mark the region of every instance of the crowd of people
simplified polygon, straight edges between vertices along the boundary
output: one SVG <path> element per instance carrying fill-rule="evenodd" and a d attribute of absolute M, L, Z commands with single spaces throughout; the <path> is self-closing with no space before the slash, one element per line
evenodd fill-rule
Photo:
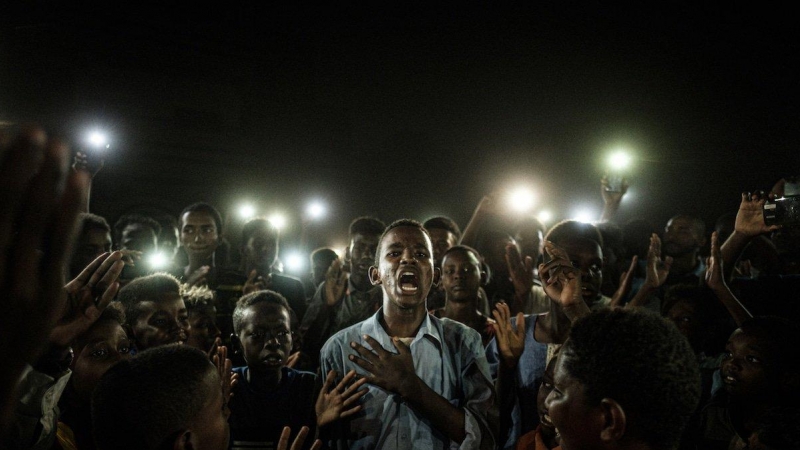
<path fill-rule="evenodd" d="M 0 370 L 0 447 L 12 449 L 299 449 L 303 448 L 658 449 L 800 449 L 800 375 L 797 316 L 800 273 L 800 224 L 766 225 L 764 202 L 785 196 L 783 179 L 768 192 L 742 193 L 740 208 L 719 219 L 709 234 L 702 219 L 678 212 L 662 227 L 639 218 L 620 225 L 613 221 L 628 186 L 613 188 L 601 179 L 603 214 L 594 224 L 569 219 L 547 227 L 532 217 L 511 217 L 502 210 L 498 192 L 484 196 L 464 229 L 447 217 L 383 220 L 356 216 L 349 227 L 349 245 L 343 258 L 329 247 L 309 253 L 310 273 L 301 279 L 284 274 L 279 256 L 280 234 L 268 220 L 255 218 L 245 224 L 236 243 L 223 239 L 223 217 L 210 203 L 192 203 L 173 218 L 128 213 L 113 223 L 88 211 L 92 175 L 81 156 L 35 127 L 3 140 L 0 167 L 0 291 L 8 307 L 0 319 L 3 364 Z M 153 271 L 144 257 L 157 249 L 170 255 L 169 267 Z"/>

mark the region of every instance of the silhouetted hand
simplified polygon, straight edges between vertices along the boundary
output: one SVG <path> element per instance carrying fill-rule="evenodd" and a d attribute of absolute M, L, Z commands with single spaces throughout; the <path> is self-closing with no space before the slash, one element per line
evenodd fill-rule
<path fill-rule="evenodd" d="M 623 272 L 620 277 L 619 286 L 612 297 L 610 305 L 611 307 L 619 306 L 623 299 L 627 296 L 631 289 L 632 281 L 638 261 L 638 255 L 634 255 L 628 270 Z"/>
<path fill-rule="evenodd" d="M 57 140 L 49 139 L 41 129 L 30 128 L 23 131 L 13 141 L 0 136 L 0 246 L 0 297 L 3 303 L 3 312 L 0 316 L 0 357 L 4 362 L 0 375 L 0 430 L 6 425 L 19 376 L 27 363 L 35 361 L 48 340 L 57 321 L 63 316 L 67 301 L 63 274 L 71 251 L 77 215 L 89 182 L 89 175 L 69 170 L 69 148 Z"/>
<path fill-rule="evenodd" d="M 289 446 L 289 441 L 291 430 L 289 427 L 284 427 L 279 440 L 276 450 L 301 450 L 309 432 L 309 427 L 303 426 L 290 447 Z M 320 440 L 316 440 L 310 450 L 320 450 L 322 447 L 322 443 Z"/>
<path fill-rule="evenodd" d="M 257 271 L 254 269 L 251 271 L 245 284 L 243 287 L 243 294 L 246 295 L 258 291 L 268 289 L 270 288 L 272 283 L 272 278 L 270 273 L 265 280 L 262 276 L 258 275 Z"/>
<path fill-rule="evenodd" d="M 534 279 L 533 262 L 532 258 L 528 255 L 523 262 L 516 246 L 509 243 L 506 247 L 506 252 L 505 257 L 511 279 L 515 289 L 515 295 L 521 298 L 527 296 L 531 291 Z"/>
<path fill-rule="evenodd" d="M 767 226 L 764 221 L 763 208 L 766 201 L 766 196 L 762 192 L 758 193 L 742 193 L 742 200 L 736 216 L 734 230 L 748 237 L 752 237 L 776 230 L 781 227 L 777 225 Z M 783 191 L 781 186 L 780 191 L 782 196 Z"/>
<path fill-rule="evenodd" d="M 350 406 L 368 392 L 366 388 L 359 390 L 367 381 L 365 378 L 361 378 L 351 384 L 356 377 L 356 370 L 349 371 L 343 379 L 331 390 L 337 374 L 336 370 L 332 370 L 328 372 L 326 380 L 318 397 L 315 406 L 315 410 L 317 418 L 317 425 L 321 427 L 340 419 L 347 417 L 361 410 L 363 405 Z"/>
<path fill-rule="evenodd" d="M 186 279 L 185 284 L 190 287 L 207 285 L 207 276 L 210 271 L 210 266 L 202 266 L 196 270 Z"/>
<path fill-rule="evenodd" d="M 662 260 L 661 253 L 661 241 L 657 234 L 653 233 L 651 236 L 647 257 L 646 276 L 644 286 L 655 289 L 663 285 L 667 278 L 673 261 L 672 257 L 668 256 Z"/>
<path fill-rule="evenodd" d="M 227 405 L 232 395 L 232 391 L 238 382 L 238 374 L 232 371 L 232 361 L 227 358 L 227 347 L 223 346 L 217 346 L 217 354 L 212 357 L 212 360 L 217 369 L 221 384 L 223 393 L 223 399 L 226 405 Z"/>
<path fill-rule="evenodd" d="M 104 166 L 105 157 L 92 157 L 97 163 L 93 165 L 89 163 L 90 156 L 85 152 L 81 151 L 77 151 L 75 155 L 74 155 L 72 167 L 75 171 L 85 171 L 89 174 L 91 178 L 94 178 Z"/>
<path fill-rule="evenodd" d="M 582 286 L 580 270 L 574 267 L 566 251 L 557 246 L 548 240 L 544 245 L 545 254 L 552 258 L 548 263 L 540 264 L 539 269 L 539 275 L 544 289 L 549 298 L 559 304 L 562 308 L 566 308 L 577 305 L 579 303 L 584 303 L 581 291 Z"/>
<path fill-rule="evenodd" d="M 68 297 L 65 313 L 50 333 L 50 343 L 58 347 L 68 347 L 75 338 L 89 329 L 116 295 L 119 289 L 119 284 L 117 280 L 124 266 L 122 252 L 116 251 L 110 254 L 105 253 L 99 256 L 91 263 L 73 280 L 64 287 Z"/>
<path fill-rule="evenodd" d="M 347 267 L 338 258 L 332 262 L 326 273 L 325 286 L 325 301 L 328 306 L 334 306 L 341 300 L 347 291 L 349 275 Z"/>
<path fill-rule="evenodd" d="M 496 304 L 496 308 L 492 313 L 497 323 L 492 324 L 495 331 L 495 337 L 499 353 L 508 367 L 515 367 L 524 350 L 524 344 L 526 328 L 525 320 L 524 316 L 521 312 L 516 315 L 516 326 L 514 327 L 511 322 L 511 315 L 509 306 L 501 302 Z"/>
<path fill-rule="evenodd" d="M 409 347 L 397 338 L 392 338 L 392 342 L 399 353 L 395 354 L 384 349 L 376 340 L 369 336 L 363 336 L 373 350 L 371 351 L 356 342 L 351 342 L 351 346 L 360 356 L 350 355 L 350 359 L 371 374 L 364 379 L 369 383 L 391 392 L 407 397 L 414 388 L 419 379 L 415 372 L 414 364 Z"/>
<path fill-rule="evenodd" d="M 619 205 L 622 199 L 626 193 L 629 186 L 627 180 L 623 178 L 621 188 L 619 192 L 607 190 L 609 186 L 609 181 L 607 176 L 603 176 L 601 179 L 601 195 L 605 205 Z"/>

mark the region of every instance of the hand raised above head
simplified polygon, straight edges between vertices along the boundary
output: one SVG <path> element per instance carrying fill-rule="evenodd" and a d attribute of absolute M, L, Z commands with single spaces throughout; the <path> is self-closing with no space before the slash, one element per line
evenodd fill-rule
<path fill-rule="evenodd" d="M 548 262 L 539 265 L 539 275 L 544 289 L 549 298 L 557 303 L 563 308 L 576 305 L 579 302 L 584 303 L 581 290 L 582 287 L 580 270 L 573 266 L 569 256 L 565 250 L 557 246 L 548 240 L 544 245 L 545 255 L 552 259 Z"/>
<path fill-rule="evenodd" d="M 739 233 L 748 237 L 752 237 L 779 229 L 781 227 L 777 225 L 766 226 L 764 219 L 763 207 L 767 200 L 767 196 L 762 192 L 758 192 L 752 193 L 746 192 L 741 195 L 742 199 L 736 216 L 734 230 Z M 782 196 L 783 190 L 781 185 L 780 191 Z"/>

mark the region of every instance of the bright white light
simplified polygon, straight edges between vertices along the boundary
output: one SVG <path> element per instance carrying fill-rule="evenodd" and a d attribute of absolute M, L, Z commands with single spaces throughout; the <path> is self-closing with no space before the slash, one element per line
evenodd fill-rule
<path fill-rule="evenodd" d="M 534 195 L 530 190 L 523 188 L 519 188 L 510 192 L 508 198 L 508 205 L 514 210 L 518 212 L 526 212 L 533 206 L 534 200 Z"/>
<path fill-rule="evenodd" d="M 308 206 L 307 211 L 308 215 L 313 219 L 317 219 L 323 217 L 326 211 L 325 206 L 320 202 L 313 202 Z"/>
<path fill-rule="evenodd" d="M 93 147 L 100 148 L 104 148 L 102 147 L 108 148 L 107 136 L 101 132 L 95 131 L 90 133 L 87 140 Z"/>
<path fill-rule="evenodd" d="M 347 246 L 344 244 L 335 244 L 331 246 L 331 247 L 340 259 L 343 259 L 345 255 Z"/>
<path fill-rule="evenodd" d="M 239 207 L 239 216 L 246 220 L 252 218 L 255 214 L 256 212 L 254 207 L 250 204 L 244 204 Z"/>
<path fill-rule="evenodd" d="M 553 216 L 551 212 L 547 210 L 543 210 L 538 213 L 537 218 L 542 224 L 546 224 L 550 222 L 552 220 Z"/>
<path fill-rule="evenodd" d="M 589 223 L 595 221 L 596 216 L 591 210 L 585 209 L 579 209 L 574 212 L 572 219 L 582 222 Z"/>
<path fill-rule="evenodd" d="M 304 258 L 298 253 L 292 253 L 286 256 L 286 270 L 297 273 L 301 271 L 304 267 Z"/>
<path fill-rule="evenodd" d="M 158 252 L 158 253 L 151 254 L 148 258 L 148 263 L 152 269 L 156 270 L 165 268 L 168 264 L 168 259 L 166 255 L 162 253 Z"/>
<path fill-rule="evenodd" d="M 616 151 L 610 155 L 608 159 L 609 167 L 614 170 L 621 170 L 625 169 L 630 165 L 631 159 L 630 155 L 623 151 Z"/>
<path fill-rule="evenodd" d="M 276 229 L 281 230 L 286 224 L 286 218 L 282 215 L 278 213 L 275 213 L 268 218 L 269 221 Z"/>

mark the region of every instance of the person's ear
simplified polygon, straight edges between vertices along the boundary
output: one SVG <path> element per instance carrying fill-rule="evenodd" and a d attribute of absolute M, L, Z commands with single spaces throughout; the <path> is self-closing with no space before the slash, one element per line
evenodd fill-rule
<path fill-rule="evenodd" d="M 486 286 L 486 285 L 488 282 L 488 275 L 486 271 L 481 268 L 480 273 L 480 286 Z"/>
<path fill-rule="evenodd" d="M 600 434 L 600 438 L 605 442 L 613 442 L 620 441 L 623 437 L 625 433 L 627 423 L 625 411 L 620 404 L 614 400 L 609 398 L 603 398 L 600 403 L 600 412 L 603 418 L 603 425 Z"/>
<path fill-rule="evenodd" d="M 172 450 L 194 450 L 194 445 L 192 441 L 193 435 L 191 430 L 185 429 L 186 430 L 181 430 L 175 433 L 175 437 L 172 441 Z"/>
<path fill-rule="evenodd" d="M 441 280 L 441 268 L 435 267 L 434 266 L 433 281 L 433 286 L 438 286 Z"/>
<path fill-rule="evenodd" d="M 378 285 L 382 284 L 382 281 L 380 277 L 380 273 L 377 267 L 373 266 L 371 266 L 368 271 L 369 280 L 372 285 Z"/>

